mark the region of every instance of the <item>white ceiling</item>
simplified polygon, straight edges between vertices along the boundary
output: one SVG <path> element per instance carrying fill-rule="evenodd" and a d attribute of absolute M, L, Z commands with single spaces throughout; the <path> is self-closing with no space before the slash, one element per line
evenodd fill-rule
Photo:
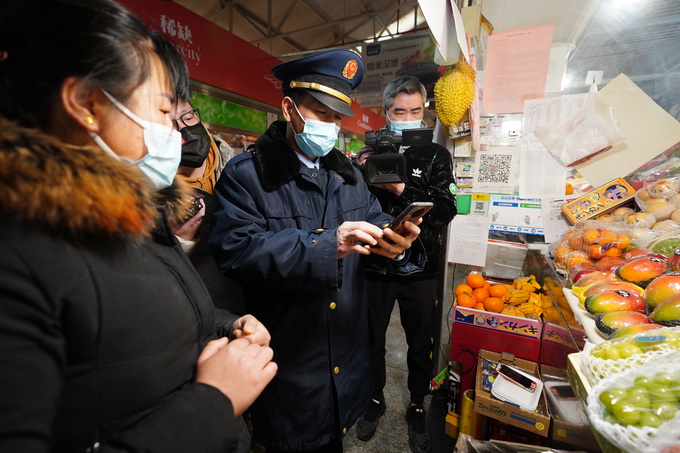
<path fill-rule="evenodd" d="M 572 43 L 575 47 L 568 57 L 566 93 L 586 91 L 585 79 L 588 70 L 601 70 L 604 74 L 600 87 L 623 72 L 660 105 L 676 117 L 680 117 L 680 0 L 469 0 L 456 0 L 460 7 L 472 3 L 482 5 L 482 12 L 497 32 L 545 24 L 555 24 L 554 43 Z M 311 51 L 335 47 L 352 48 L 373 40 L 429 34 L 417 0 L 173 0 L 282 60 L 301 56 Z"/>

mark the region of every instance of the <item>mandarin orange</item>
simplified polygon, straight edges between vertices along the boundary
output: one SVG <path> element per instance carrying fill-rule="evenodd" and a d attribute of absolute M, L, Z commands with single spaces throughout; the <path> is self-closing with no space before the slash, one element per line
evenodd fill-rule
<path fill-rule="evenodd" d="M 459 306 L 467 308 L 472 308 L 476 305 L 477 301 L 476 300 L 473 296 L 463 293 L 461 294 L 456 296 L 456 301 Z"/>
<path fill-rule="evenodd" d="M 486 282 L 484 278 L 481 274 L 471 273 L 466 278 L 466 282 L 472 289 L 480 288 L 484 287 L 484 286 Z"/>
<path fill-rule="evenodd" d="M 509 289 L 504 285 L 491 285 L 489 289 L 488 290 L 491 297 L 502 297 Z"/>
<path fill-rule="evenodd" d="M 472 288 L 468 285 L 464 283 L 458 285 L 455 289 L 454 294 L 457 295 L 464 293 L 470 295 L 472 295 L 473 288 Z"/>
<path fill-rule="evenodd" d="M 483 302 L 486 298 L 490 297 L 489 292 L 486 288 L 480 287 L 482 288 L 475 288 L 473 291 L 473 295 L 474 299 L 478 302 Z"/>
<path fill-rule="evenodd" d="M 497 297 L 487 297 L 483 302 L 484 308 L 488 311 L 499 313 L 504 309 L 504 303 L 502 299 Z"/>

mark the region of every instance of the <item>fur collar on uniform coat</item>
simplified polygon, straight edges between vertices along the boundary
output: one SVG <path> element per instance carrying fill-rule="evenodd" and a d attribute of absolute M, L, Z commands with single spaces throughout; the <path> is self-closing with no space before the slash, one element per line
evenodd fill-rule
<path fill-rule="evenodd" d="M 182 215 L 182 206 L 191 196 L 191 188 L 176 177 L 174 185 L 157 193 L 149 180 L 134 166 L 114 158 L 96 147 L 77 147 L 66 145 L 53 137 L 34 129 L 24 128 L 0 116 L 0 207 L 0 219 L 13 219 L 25 224 L 40 226 L 68 237 L 93 236 L 110 238 L 130 236 L 141 237 L 150 236 L 160 212 L 156 207 L 165 206 L 172 221 L 177 221 Z"/>
<path fill-rule="evenodd" d="M 275 121 L 269 128 L 257 141 L 255 155 L 256 164 L 264 190 L 270 192 L 292 180 L 300 171 L 300 162 L 294 150 L 287 144 L 285 136 L 287 121 Z M 354 168 L 350 160 L 339 150 L 334 149 L 326 156 L 321 158 L 324 168 L 329 171 L 334 171 L 343 177 L 348 184 L 355 186 L 358 182 Z M 287 145 L 282 148 L 282 142 Z"/>

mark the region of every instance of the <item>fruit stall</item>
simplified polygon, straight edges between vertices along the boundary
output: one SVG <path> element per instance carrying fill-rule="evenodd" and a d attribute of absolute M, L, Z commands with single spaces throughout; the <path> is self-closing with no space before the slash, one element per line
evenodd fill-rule
<path fill-rule="evenodd" d="M 462 391 L 473 388 L 480 392 L 480 364 L 484 353 L 510 354 L 514 361 L 535 364 L 529 374 L 545 382 L 554 380 L 554 373 L 543 375 L 546 367 L 560 371 L 563 382 L 568 382 L 573 392 L 568 416 L 550 392 L 546 405 L 530 411 L 515 408 L 483 391 L 475 409 L 477 413 L 536 435 L 529 443 L 554 447 L 577 446 L 588 451 L 660 451 L 663 447 L 680 443 L 680 416 L 680 241 L 680 179 L 667 178 L 638 185 L 627 203 L 573 224 L 545 253 L 530 250 L 527 254 L 519 277 L 510 280 L 487 276 L 484 268 L 457 266 L 451 289 L 454 299 L 451 320 L 451 361 L 463 363 L 463 369 L 476 367 L 476 374 L 462 374 L 459 380 Z M 510 407 L 520 413 L 511 418 L 507 416 Z M 486 373 L 497 380 L 497 373 L 490 367 Z M 542 413 L 546 418 L 535 421 Z"/>

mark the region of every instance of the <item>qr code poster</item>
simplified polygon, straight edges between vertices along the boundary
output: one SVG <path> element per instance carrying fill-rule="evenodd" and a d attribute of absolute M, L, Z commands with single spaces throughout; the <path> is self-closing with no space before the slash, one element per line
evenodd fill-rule
<path fill-rule="evenodd" d="M 473 183 L 473 191 L 478 192 L 512 194 L 516 193 L 516 177 L 518 161 L 518 148 L 517 144 L 482 144 L 479 152 L 477 152 L 475 159 L 475 175 Z"/>

